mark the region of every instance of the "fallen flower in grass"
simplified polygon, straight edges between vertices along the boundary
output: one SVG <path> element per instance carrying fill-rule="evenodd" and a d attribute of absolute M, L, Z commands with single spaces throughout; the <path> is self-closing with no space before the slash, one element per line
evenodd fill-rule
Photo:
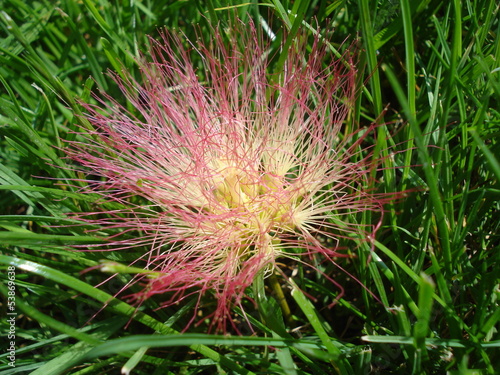
<path fill-rule="evenodd" d="M 120 208 L 74 215 L 87 222 L 98 225 L 100 231 L 120 229 L 108 241 L 106 249 L 125 251 L 149 249 L 130 265 L 145 269 L 133 280 L 145 282 L 144 289 L 134 297 L 140 302 L 154 295 L 164 294 L 164 305 L 169 306 L 190 295 L 213 293 L 217 301 L 212 322 L 216 329 L 225 329 L 232 306 L 239 305 L 255 278 L 271 274 L 275 270 L 277 258 L 289 258 L 306 264 L 342 256 L 337 246 L 338 239 L 373 235 L 377 225 L 363 225 L 353 220 L 357 213 L 368 211 L 381 212 L 383 204 L 393 199 L 393 195 L 377 194 L 372 191 L 371 175 L 379 164 L 362 144 L 370 130 L 345 134 L 345 121 L 356 97 L 356 69 L 349 50 L 339 59 L 334 58 L 317 36 L 309 52 L 306 43 L 298 37 L 290 47 L 279 73 L 269 74 L 270 46 L 259 39 L 254 25 L 232 25 L 227 31 L 217 28 L 212 43 L 186 47 L 181 37 L 164 32 L 160 41 L 151 39 L 150 55 L 140 61 L 141 79 L 137 82 L 126 71 L 113 75 L 128 104 L 123 104 L 103 92 L 99 106 L 86 104 L 87 118 L 95 130 L 86 132 L 79 141 L 71 141 L 66 153 L 88 173 L 94 175 L 85 191 L 99 193 L 105 200 L 120 203 Z"/>

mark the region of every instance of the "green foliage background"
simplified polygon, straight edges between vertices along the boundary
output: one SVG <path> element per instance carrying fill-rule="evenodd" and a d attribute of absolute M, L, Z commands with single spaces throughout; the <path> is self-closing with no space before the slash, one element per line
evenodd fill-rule
<path fill-rule="evenodd" d="M 494 374 L 500 367 L 498 322 L 500 318 L 499 300 L 500 146 L 500 41 L 499 4 L 494 0 L 439 1 L 435 0 L 237 1 L 82 0 L 38 1 L 0 0 L 0 233 L 1 295 L 8 296 L 7 266 L 16 266 L 16 367 L 9 366 L 8 340 L 1 339 L 0 374 L 179 374 L 369 374 Z M 319 28 L 339 50 L 355 41 L 359 47 L 359 79 L 364 85 L 347 127 L 356 128 L 376 121 L 380 124 L 374 146 L 386 162 L 378 188 L 389 192 L 413 189 L 403 201 L 388 207 L 374 253 L 365 242 L 356 247 L 356 256 L 342 265 L 378 297 L 379 301 L 333 266 L 322 269 L 344 286 L 346 293 L 331 307 L 340 291 L 325 280 L 298 267 L 291 294 L 287 295 L 294 320 L 285 325 L 280 308 L 271 294 L 260 303 L 267 325 L 255 320 L 257 333 L 231 337 L 207 335 L 203 324 L 179 335 L 191 312 L 192 302 L 175 308 L 156 310 L 159 301 L 152 300 L 139 309 L 111 297 L 127 282 L 126 274 L 98 287 L 108 276 L 98 271 L 81 272 L 103 259 L 124 262 L 134 254 L 69 252 L 67 246 L 101 242 L 65 217 L 66 212 L 91 211 L 94 198 L 64 184 L 77 176 L 67 165 L 61 148 L 83 122 L 77 100 L 90 101 L 97 84 L 113 96 L 121 95 L 105 71 L 127 69 L 137 75 L 135 59 L 147 44 L 146 35 L 157 35 L 159 28 L 179 29 L 194 41 L 198 33 L 209 39 L 211 25 L 226 24 L 235 11 L 244 22 L 251 18 L 264 33 L 264 25 L 270 25 L 277 35 L 276 45 L 294 38 L 301 28 Z M 2 305 L 2 335 L 9 330 L 7 298 Z M 361 218 L 366 224 L 374 220 L 368 215 Z M 271 69 L 279 69 L 279 57 Z M 307 299 L 301 290 L 315 298 Z"/>

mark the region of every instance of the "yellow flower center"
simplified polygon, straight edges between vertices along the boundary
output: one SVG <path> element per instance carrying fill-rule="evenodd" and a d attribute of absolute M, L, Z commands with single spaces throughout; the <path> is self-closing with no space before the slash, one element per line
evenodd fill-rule
<path fill-rule="evenodd" d="M 271 251 L 274 246 L 279 244 L 279 232 L 290 231 L 294 228 L 292 210 L 296 198 L 286 188 L 286 182 L 283 178 L 248 167 L 244 170 L 240 167 L 236 167 L 229 161 L 220 159 L 215 163 L 217 172 L 213 178 L 213 192 L 216 203 L 210 210 L 213 214 L 220 215 L 221 221 L 217 223 L 211 223 L 219 230 L 226 230 L 232 241 L 239 243 L 240 251 L 247 252 L 249 246 L 256 246 L 265 251 Z"/>

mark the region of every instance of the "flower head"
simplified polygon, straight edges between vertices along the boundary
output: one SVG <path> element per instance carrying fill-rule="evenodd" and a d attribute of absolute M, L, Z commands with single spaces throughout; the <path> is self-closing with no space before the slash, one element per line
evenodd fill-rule
<path fill-rule="evenodd" d="M 141 78 L 138 82 L 126 73 L 113 75 L 129 105 L 125 106 L 104 93 L 100 106 L 85 105 L 89 120 L 95 130 L 87 133 L 83 142 L 72 142 L 66 153 L 99 179 L 94 179 L 87 189 L 121 204 L 121 208 L 107 212 L 107 216 L 79 215 L 87 221 L 137 235 L 133 238 L 111 237 L 109 243 L 112 249 L 128 249 L 145 245 L 149 250 L 135 262 L 151 272 L 141 280 L 147 282 L 142 292 L 135 296 L 140 300 L 155 294 L 169 293 L 164 305 L 171 304 L 192 293 L 204 294 L 211 290 L 217 298 L 216 317 L 224 320 L 233 304 L 238 304 L 256 275 L 273 272 L 278 258 L 287 256 L 306 263 L 315 253 L 329 260 L 340 255 L 334 241 L 373 228 L 363 228 L 348 218 L 355 213 L 368 210 L 380 210 L 386 198 L 366 190 L 372 166 L 369 153 L 358 155 L 362 137 L 342 134 L 343 124 L 355 98 L 355 68 L 348 54 L 325 65 L 327 47 L 316 38 L 310 52 L 298 39 L 289 50 L 281 71 L 275 74 L 269 74 L 270 47 L 259 39 L 254 26 L 233 26 L 234 35 L 216 28 L 213 43 L 185 46 L 181 37 L 163 32 L 161 41 L 151 40 L 150 56 L 140 61 Z M 203 63 L 196 68 L 191 54 L 196 53 Z M 327 247 L 321 238 L 332 238 Z"/>

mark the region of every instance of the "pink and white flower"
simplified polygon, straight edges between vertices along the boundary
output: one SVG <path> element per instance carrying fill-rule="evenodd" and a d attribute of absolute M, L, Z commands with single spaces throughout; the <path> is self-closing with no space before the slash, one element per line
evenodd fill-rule
<path fill-rule="evenodd" d="M 165 294 L 164 305 L 170 305 L 193 293 L 203 296 L 211 291 L 217 300 L 214 323 L 222 328 L 233 304 L 239 304 L 255 277 L 272 273 L 279 258 L 292 258 L 307 264 L 314 256 L 329 261 L 341 255 L 336 245 L 339 238 L 372 234 L 376 227 L 360 225 L 350 219 L 357 213 L 369 210 L 382 212 L 382 205 L 393 197 L 370 192 L 370 174 L 377 165 L 369 151 L 360 147 L 365 136 L 344 133 L 346 117 L 354 103 L 356 70 L 351 56 L 347 53 L 340 59 L 333 58 L 325 45 L 316 38 L 310 51 L 297 39 L 290 48 L 281 72 L 269 74 L 270 46 L 259 39 L 254 26 L 234 26 L 230 34 L 216 28 L 213 43 L 186 47 L 181 37 L 164 32 L 160 41 L 151 39 L 150 55 L 140 61 L 141 77 L 137 82 L 125 71 L 125 78 L 113 75 L 124 96 L 117 101 L 103 92 L 99 106 L 86 104 L 87 118 L 95 130 L 86 132 L 82 140 L 70 143 L 66 153 L 81 165 L 83 170 L 100 178 L 89 181 L 86 191 L 99 193 L 107 200 L 120 202 L 125 208 L 99 213 L 78 214 L 79 218 L 104 228 L 120 228 L 122 236 L 109 237 L 107 248 L 122 251 L 146 246 L 149 250 L 133 263 L 151 272 L 137 276 L 147 285 L 136 297 L 140 301 L 153 295 Z"/>

